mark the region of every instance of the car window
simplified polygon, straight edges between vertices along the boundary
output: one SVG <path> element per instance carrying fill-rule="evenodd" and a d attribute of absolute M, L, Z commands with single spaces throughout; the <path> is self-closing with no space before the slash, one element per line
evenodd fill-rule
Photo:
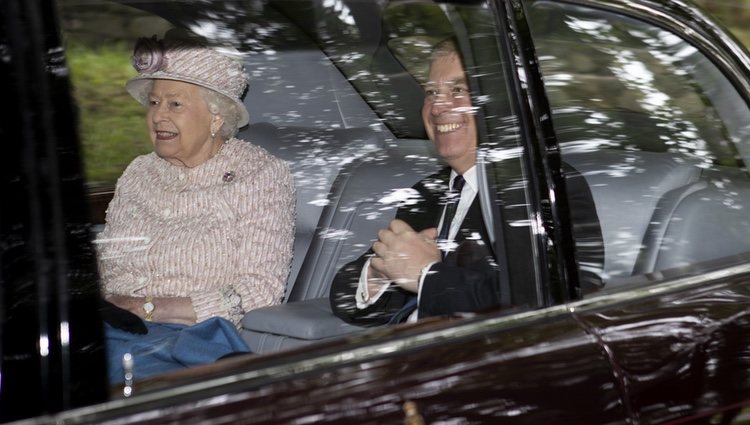
<path fill-rule="evenodd" d="M 409 204 L 410 186 L 446 166 L 425 133 L 421 115 L 428 60 L 436 43 L 454 37 L 465 58 L 483 146 L 519 151 L 522 142 L 507 89 L 503 54 L 496 44 L 500 33 L 485 6 L 450 6 L 424 2 L 358 2 L 234 1 L 203 3 L 160 1 L 115 1 L 61 0 L 60 11 L 65 49 L 71 65 L 73 93 L 79 108 L 88 185 L 102 192 L 94 206 L 94 221 L 102 226 L 109 199 L 102 186 L 112 188 L 125 167 L 136 157 L 152 151 L 145 125 L 145 111 L 124 89 L 125 82 L 136 75 L 130 64 L 133 46 L 139 37 L 161 36 L 175 26 L 201 37 L 212 47 L 234 51 L 243 61 L 250 80 L 245 102 L 251 122 L 237 135 L 287 162 L 294 177 L 296 201 L 294 253 L 283 301 L 291 310 L 275 312 L 272 319 L 245 316 L 241 330 L 255 352 L 265 353 L 317 341 L 306 334 L 315 321 L 292 311 L 295 305 L 327 306 L 330 283 L 339 268 L 365 253 L 399 208 Z M 513 198 L 513 219 L 520 239 L 531 237 L 520 158 L 513 158 L 512 172 L 497 180 Z M 480 173 L 481 196 L 488 196 L 484 175 Z M 513 254 L 530 262 L 535 262 L 519 248 Z M 336 332 L 353 330 L 336 323 Z M 473 77 L 481 74 L 481 86 Z M 326 320 L 336 319 L 328 311 Z M 324 338 L 339 336 L 334 332 Z"/>
<path fill-rule="evenodd" d="M 81 129 L 89 185 L 113 184 L 132 157 L 151 151 L 143 123 L 143 110 L 123 89 L 125 82 L 134 75 L 130 61 L 134 40 L 140 36 L 162 35 L 175 25 L 171 20 L 192 26 L 192 30 L 219 46 L 228 46 L 247 52 L 246 63 L 252 79 L 263 79 L 263 91 L 251 87 L 248 96 L 256 100 L 248 103 L 252 123 L 273 122 L 278 125 L 342 127 L 371 124 L 374 116 L 398 138 L 426 138 L 419 116 L 422 92 L 418 84 L 390 54 L 378 55 L 378 49 L 389 48 L 361 37 L 353 14 L 380 13 L 375 5 L 359 4 L 353 13 L 345 4 L 341 12 L 328 7 L 313 9 L 283 1 L 260 9 L 249 2 L 223 2 L 213 8 L 189 8 L 180 12 L 157 2 L 104 2 L 65 0 L 60 2 L 64 41 L 71 69 L 75 97 L 81 110 Z M 439 29 L 419 27 L 419 22 L 431 23 L 433 17 L 443 14 L 435 5 L 428 7 L 401 8 L 375 24 L 384 26 L 373 31 L 393 40 L 394 50 L 406 40 L 427 37 L 433 42 L 450 34 L 450 26 L 443 15 Z M 325 80 L 333 69 L 342 72 L 359 93 L 354 99 Z M 401 55 L 412 66 L 422 66 L 430 47 L 410 44 L 422 52 L 416 56 Z M 349 102 L 362 104 L 342 118 L 339 109 L 346 109 L 347 97 Z M 217 29 L 215 13 L 234 14 Z M 429 13 L 415 22 L 408 20 L 408 13 Z M 317 26 L 306 22 L 311 12 L 316 14 Z M 288 97 L 297 98 L 294 106 L 289 105 Z M 363 109 L 361 98 L 367 101 L 367 108 Z"/>
<path fill-rule="evenodd" d="M 144 13 L 136 9 L 113 3 L 103 3 L 95 6 L 90 2 L 61 2 L 61 9 L 64 43 L 72 80 L 73 92 L 80 112 L 79 129 L 81 136 L 87 181 L 90 186 L 113 184 L 134 156 L 152 151 L 144 123 L 144 109 L 123 90 L 124 84 L 133 74 L 130 58 L 133 49 L 131 32 L 140 31 L 148 35 L 162 33 L 170 26 L 167 21 Z M 117 24 L 115 28 L 107 25 L 114 17 L 122 17 L 132 24 Z"/>
<path fill-rule="evenodd" d="M 598 279 L 596 287 L 616 287 L 635 276 L 679 268 L 684 272 L 706 262 L 750 251 L 746 211 L 750 203 L 747 168 L 750 121 L 747 100 L 741 97 L 729 78 L 697 45 L 669 30 L 651 23 L 604 10 L 540 1 L 530 4 L 528 16 L 553 116 L 554 127 L 562 152 L 562 159 L 586 180 L 593 196 L 601 234 L 599 240 L 589 240 L 589 246 L 578 251 L 582 275 L 594 273 Z M 590 261 L 598 256 L 603 262 Z"/>

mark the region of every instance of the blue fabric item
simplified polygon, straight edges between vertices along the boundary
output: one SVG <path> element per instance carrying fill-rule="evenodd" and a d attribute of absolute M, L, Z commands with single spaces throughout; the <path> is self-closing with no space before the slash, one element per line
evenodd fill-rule
<path fill-rule="evenodd" d="M 165 323 L 145 322 L 149 333 L 144 335 L 130 333 L 113 327 L 105 323 L 105 328 L 109 384 L 124 384 L 124 371 L 122 361 L 124 354 L 129 352 L 133 356 L 134 362 L 133 372 L 135 381 L 154 375 L 187 367 L 211 363 L 226 355 L 234 353 L 250 352 L 250 349 L 233 324 L 226 319 L 215 317 L 191 326 Z"/>

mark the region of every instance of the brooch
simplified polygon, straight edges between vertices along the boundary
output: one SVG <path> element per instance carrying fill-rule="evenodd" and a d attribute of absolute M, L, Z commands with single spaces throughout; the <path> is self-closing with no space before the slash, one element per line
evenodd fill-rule
<path fill-rule="evenodd" d="M 233 171 L 229 171 L 223 174 L 222 180 L 227 183 L 232 182 L 234 179 L 235 175 Z"/>

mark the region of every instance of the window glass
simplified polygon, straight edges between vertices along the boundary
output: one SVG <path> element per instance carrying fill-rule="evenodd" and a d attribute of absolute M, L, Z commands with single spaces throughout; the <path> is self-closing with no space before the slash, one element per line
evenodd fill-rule
<path fill-rule="evenodd" d="M 61 0 L 60 5 L 63 34 L 80 115 L 88 182 L 113 185 L 126 167 L 136 156 L 152 152 L 145 121 L 146 111 L 124 89 L 125 82 L 136 75 L 131 65 L 132 48 L 139 37 L 162 36 L 172 28 L 177 27 L 200 37 L 213 47 L 231 50 L 242 58 L 250 80 L 245 102 L 251 123 L 237 135 L 287 162 L 294 177 L 296 202 L 294 254 L 284 297 L 286 303 L 315 300 L 328 306 L 328 291 L 335 273 L 345 264 L 365 253 L 399 208 L 410 206 L 410 187 L 446 166 L 425 131 L 421 117 L 428 62 L 434 44 L 454 36 L 466 63 L 472 107 L 463 109 L 477 118 L 480 147 L 487 147 L 488 156 L 506 172 L 493 175 L 490 192 L 502 186 L 500 203 L 488 198 L 484 171 L 479 171 L 479 189 L 483 204 L 496 203 L 481 212 L 489 218 L 501 203 L 509 206 L 513 230 L 529 240 L 531 234 L 521 161 L 521 141 L 508 94 L 502 50 L 498 48 L 499 33 L 486 6 L 449 6 L 423 2 L 337 2 L 277 1 L 177 2 Z M 243 322 L 242 334 L 258 354 L 314 341 L 250 326 L 278 323 L 287 332 L 311 321 L 310 317 L 295 317 L 291 309 L 289 318 Z M 534 261 L 519 248 L 513 254 Z M 526 306 L 533 293 L 515 303 Z M 284 345 L 275 345 L 274 337 L 284 340 Z M 108 199 L 98 203 L 103 211 Z M 510 159 L 501 152 L 513 152 Z"/>
<path fill-rule="evenodd" d="M 61 20 L 67 60 L 70 68 L 73 91 L 79 110 L 79 126 L 82 142 L 87 181 L 91 185 L 113 184 L 127 165 L 136 155 L 150 152 L 151 148 L 144 121 L 145 110 L 124 89 L 125 82 L 134 75 L 130 60 L 134 37 L 138 34 L 146 35 L 161 34 L 171 25 L 166 21 L 133 8 L 113 3 L 103 3 L 95 6 L 88 2 L 62 1 L 61 6 Z"/>
<path fill-rule="evenodd" d="M 606 11 L 542 1 L 531 4 L 528 16 L 553 116 L 554 125 L 565 162 L 584 177 L 592 193 L 601 232 L 599 241 L 590 241 L 597 254 L 590 258 L 580 258 L 582 271 L 598 274 L 604 286 L 616 287 L 618 283 L 635 275 L 688 266 L 750 250 L 748 213 L 750 197 L 747 169 L 750 116 L 748 106 L 721 71 L 695 46 L 666 29 Z M 589 261 L 597 256 L 604 261 Z"/>
<path fill-rule="evenodd" d="M 124 91 L 124 83 L 135 75 L 129 61 L 135 39 L 143 36 L 162 35 L 176 23 L 220 46 L 229 46 L 243 52 L 251 80 L 259 79 L 262 90 L 252 83 L 246 99 L 252 123 L 272 122 L 276 125 L 313 126 L 334 128 L 371 125 L 374 117 L 399 138 L 426 138 L 420 116 L 422 92 L 413 75 L 405 71 L 405 65 L 413 73 L 423 72 L 430 45 L 451 34 L 451 26 L 437 5 L 383 8 L 373 3 L 359 2 L 349 5 L 339 2 L 314 7 L 300 2 L 280 1 L 262 6 L 256 2 L 218 2 L 212 7 L 192 7 L 176 8 L 165 2 L 95 2 L 83 0 L 62 0 L 60 4 L 64 41 L 72 76 L 75 97 L 81 112 L 81 127 L 89 185 L 113 183 L 133 157 L 152 151 L 143 122 L 145 110 Z M 330 74 L 340 73 L 357 89 L 353 94 L 338 88 Z M 363 35 L 358 27 L 366 21 L 371 28 Z M 354 109 L 343 118 L 340 109 Z M 406 62 L 394 59 L 393 52 Z M 381 37 L 392 45 L 382 44 Z"/>

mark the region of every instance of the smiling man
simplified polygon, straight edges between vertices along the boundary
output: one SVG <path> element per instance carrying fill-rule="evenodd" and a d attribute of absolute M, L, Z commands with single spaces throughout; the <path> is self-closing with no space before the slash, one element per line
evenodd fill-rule
<path fill-rule="evenodd" d="M 419 204 L 399 209 L 387 228 L 379 230 L 377 240 L 368 252 L 339 271 L 333 281 L 330 296 L 332 311 L 339 317 L 348 322 L 360 325 L 377 325 L 415 320 L 425 317 L 486 309 L 500 305 L 498 273 L 476 195 L 477 191 L 476 158 L 477 138 L 476 123 L 463 65 L 454 41 L 446 40 L 436 46 L 431 57 L 429 74 L 422 111 L 424 126 L 438 153 L 448 166 L 439 172 L 420 181 L 413 188 L 422 196 Z"/>

